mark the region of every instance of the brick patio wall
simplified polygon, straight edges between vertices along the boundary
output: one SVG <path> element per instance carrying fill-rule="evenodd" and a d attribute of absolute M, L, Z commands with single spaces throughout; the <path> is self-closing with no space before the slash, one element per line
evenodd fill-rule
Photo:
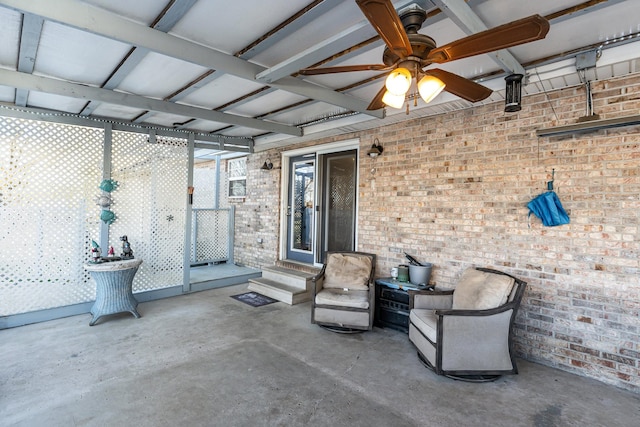
<path fill-rule="evenodd" d="M 578 87 L 524 97 L 522 112 L 505 114 L 502 102 L 381 127 L 373 130 L 314 141 L 310 146 L 351 138 L 361 139 L 358 234 L 358 249 L 378 254 L 377 276 L 386 276 L 391 267 L 405 262 L 403 251 L 434 264 L 432 283 L 452 288 L 462 271 L 469 266 L 494 267 L 524 279 L 529 284 L 516 323 L 515 346 L 520 357 L 589 377 L 640 393 L 640 126 L 551 138 L 536 138 L 535 129 L 574 123 L 585 111 L 585 88 Z M 248 198 L 237 207 L 236 259 L 254 267 L 273 264 L 278 255 L 280 171 L 259 171 L 259 167 L 268 157 L 279 167 L 278 149 L 249 156 Z M 637 114 L 640 109 L 640 75 L 593 83 L 594 111 L 604 119 Z M 527 202 L 545 190 L 555 168 L 554 187 L 570 217 L 571 224 L 545 228 L 537 217 L 528 218 Z M 384 147 L 384 154 L 374 161 L 364 154 L 376 137 Z"/>

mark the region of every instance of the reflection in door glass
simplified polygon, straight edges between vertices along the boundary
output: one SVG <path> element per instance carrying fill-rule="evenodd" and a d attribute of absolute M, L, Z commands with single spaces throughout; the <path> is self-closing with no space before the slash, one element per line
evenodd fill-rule
<path fill-rule="evenodd" d="M 313 161 L 306 161 L 294 164 L 292 204 L 293 208 L 292 217 L 292 245 L 293 249 L 305 251 L 312 251 L 313 245 L 313 241 L 312 237 L 313 227 L 314 187 L 314 165 Z"/>

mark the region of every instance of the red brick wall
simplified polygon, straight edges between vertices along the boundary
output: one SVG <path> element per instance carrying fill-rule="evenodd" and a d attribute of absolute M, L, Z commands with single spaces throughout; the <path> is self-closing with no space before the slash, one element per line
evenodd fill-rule
<path fill-rule="evenodd" d="M 360 250 L 378 254 L 378 275 L 386 275 L 391 267 L 405 261 L 403 251 L 434 264 L 432 282 L 451 288 L 464 268 L 470 266 L 495 267 L 528 281 L 528 288 L 516 324 L 516 348 L 521 357 L 590 377 L 640 393 L 640 126 L 552 138 L 536 138 L 535 129 L 573 123 L 585 113 L 585 92 L 581 86 L 550 93 L 524 97 L 522 112 L 506 114 L 499 103 L 381 127 L 375 130 L 317 141 L 313 144 L 361 137 L 358 238 Z M 256 175 L 248 183 L 250 193 L 245 205 L 237 211 L 244 228 L 238 228 L 236 258 L 256 266 L 272 263 L 277 257 L 279 173 L 258 171 L 265 158 L 278 159 L 278 153 L 273 150 L 249 157 Z M 640 75 L 592 84 L 595 112 L 606 118 L 638 114 L 640 103 Z M 569 226 L 545 227 L 532 215 L 529 228 L 526 203 L 545 189 L 555 168 L 555 189 L 571 219 Z M 365 153 L 375 137 L 384 147 L 384 154 L 373 162 Z M 273 240 L 252 252 L 258 233 L 275 233 Z M 369 170 L 375 166 L 375 185 Z"/>

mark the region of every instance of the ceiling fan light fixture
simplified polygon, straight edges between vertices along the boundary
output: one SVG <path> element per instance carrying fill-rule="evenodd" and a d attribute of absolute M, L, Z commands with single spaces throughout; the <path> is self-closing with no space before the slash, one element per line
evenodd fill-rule
<path fill-rule="evenodd" d="M 407 92 L 411 85 L 412 77 L 411 73 L 407 68 L 399 67 L 390 72 L 385 82 L 385 86 L 390 93 L 397 96 L 401 95 L 404 96 Z"/>
<path fill-rule="evenodd" d="M 404 94 L 400 95 L 395 95 L 390 92 L 391 91 L 386 91 L 382 98 L 382 102 L 387 105 L 394 108 L 399 109 L 403 107 L 405 99 L 405 95 Z"/>
<path fill-rule="evenodd" d="M 440 94 L 445 87 L 445 83 L 436 77 L 431 75 L 426 75 L 422 77 L 418 83 L 418 90 L 422 99 L 423 99 L 425 103 L 429 103 L 431 101 L 439 94 Z"/>

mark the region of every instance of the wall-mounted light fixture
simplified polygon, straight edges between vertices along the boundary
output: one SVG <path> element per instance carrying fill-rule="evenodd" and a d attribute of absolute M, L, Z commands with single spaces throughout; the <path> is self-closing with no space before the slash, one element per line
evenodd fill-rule
<path fill-rule="evenodd" d="M 367 151 L 367 155 L 371 157 L 371 158 L 375 158 L 382 154 L 383 150 L 384 150 L 382 146 L 379 142 L 378 138 L 375 138 L 373 144 L 369 150 Z"/>
<path fill-rule="evenodd" d="M 523 74 L 512 74 L 504 78 L 506 82 L 505 103 L 505 112 L 516 112 L 521 110 L 521 94 Z"/>
<path fill-rule="evenodd" d="M 273 168 L 273 163 L 269 160 L 271 159 L 267 159 L 261 167 L 260 169 L 263 170 L 272 170 Z"/>

